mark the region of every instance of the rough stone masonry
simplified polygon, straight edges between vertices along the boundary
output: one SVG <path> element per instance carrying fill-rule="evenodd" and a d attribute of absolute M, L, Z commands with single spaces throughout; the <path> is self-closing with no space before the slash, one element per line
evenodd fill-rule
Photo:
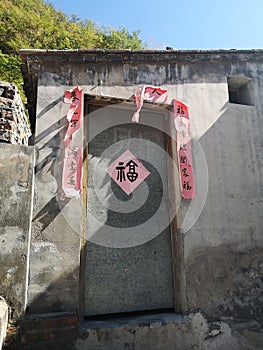
<path fill-rule="evenodd" d="M 16 86 L 10 83 L 0 81 L 0 142 L 5 142 L 15 144 L 28 145 L 28 140 L 31 134 L 27 116 L 20 95 Z"/>

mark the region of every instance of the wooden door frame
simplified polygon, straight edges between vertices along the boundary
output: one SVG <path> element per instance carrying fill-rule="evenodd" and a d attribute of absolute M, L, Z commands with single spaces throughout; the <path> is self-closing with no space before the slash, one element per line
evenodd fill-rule
<path fill-rule="evenodd" d="M 83 170 L 82 193 L 82 231 L 80 255 L 79 290 L 79 296 L 77 312 L 81 323 L 84 319 L 85 287 L 86 265 L 86 246 L 87 202 L 87 190 L 88 168 L 88 158 L 87 123 L 85 117 L 83 117 Z M 185 281 L 183 269 L 183 241 L 182 236 L 178 227 L 178 212 L 180 207 L 175 216 L 170 223 L 171 245 L 172 268 L 173 294 L 174 312 L 179 313 L 184 312 L 184 296 L 183 290 L 185 290 Z M 175 130 L 173 122 L 173 118 L 171 118 L 172 105 L 168 104 L 158 104 L 158 106 L 167 109 L 163 112 L 155 112 L 159 114 L 164 113 L 166 122 L 165 139 L 165 150 L 173 161 L 173 164 L 167 164 L 167 173 L 169 193 L 170 213 L 170 218 L 175 211 L 174 207 L 176 204 L 176 196 L 180 195 L 178 190 L 180 187 L 179 179 L 176 175 L 175 166 L 178 169 L 175 135 Z M 135 110 L 136 108 L 135 102 L 129 99 L 125 99 L 85 94 L 84 97 L 84 116 L 88 116 L 88 105 L 104 107 L 111 105 L 122 103 L 123 109 L 123 103 L 127 102 L 127 108 Z M 154 112 L 154 108 L 156 104 L 149 103 L 145 103 L 141 111 Z"/>

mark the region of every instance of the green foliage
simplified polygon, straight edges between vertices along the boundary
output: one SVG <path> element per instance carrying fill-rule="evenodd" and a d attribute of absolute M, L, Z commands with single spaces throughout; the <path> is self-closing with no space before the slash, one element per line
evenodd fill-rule
<path fill-rule="evenodd" d="M 21 74 L 20 65 L 21 63 L 19 58 L 17 55 L 9 54 L 3 54 L 0 50 L 0 76 L 2 81 L 5 81 L 15 83 L 16 85 L 20 85 L 23 81 Z"/>
<path fill-rule="evenodd" d="M 138 36 L 140 32 L 139 31 L 135 31 L 130 34 L 125 28 L 121 28 L 118 30 L 113 29 L 108 27 L 103 27 L 103 30 L 101 31 L 100 40 L 97 45 L 98 48 L 109 49 L 129 49 L 136 50 L 144 48 L 144 46 L 142 42 L 139 38 Z"/>
<path fill-rule="evenodd" d="M 83 48 L 95 48 L 97 37 L 97 31 L 94 25 L 89 21 L 82 22 L 74 20 L 69 20 L 67 16 L 62 12 L 57 10 L 50 4 L 48 4 L 41 0 L 5 0 L 0 3 L 0 49 L 5 53 L 15 53 L 21 48 L 48 49 L 61 49 L 68 48 L 72 49 Z"/>
<path fill-rule="evenodd" d="M 23 79 L 21 71 L 21 61 L 17 54 L 3 54 L 0 50 L 0 80 L 5 82 L 9 82 L 14 84 L 17 86 L 22 99 L 25 101 L 25 98 L 23 88 Z"/>
<path fill-rule="evenodd" d="M 0 2 L 0 80 L 7 81 L 17 84 L 20 90 L 23 81 L 20 69 L 20 60 L 17 55 L 20 48 L 37 49 L 94 49 L 98 48 L 103 49 L 143 49 L 145 46 L 139 36 L 139 32 L 137 31 L 130 33 L 124 28 L 116 29 L 95 25 L 91 20 L 82 20 L 73 14 L 70 18 L 61 11 L 55 9 L 53 5 L 42 0 L 4 0 Z"/>
<path fill-rule="evenodd" d="M 73 14 L 70 18 L 62 12 L 54 8 L 52 4 L 45 3 L 43 0 L 5 0 L 0 3 L 0 50 L 4 53 L 15 53 L 21 48 L 48 49 L 62 49 L 66 48 L 73 49 L 92 49 L 96 48 L 115 49 L 137 49 L 144 48 L 142 41 L 138 36 L 140 32 L 136 31 L 130 34 L 124 27 L 116 30 L 108 27 L 102 27 L 96 26 L 91 20 L 82 20 Z"/>

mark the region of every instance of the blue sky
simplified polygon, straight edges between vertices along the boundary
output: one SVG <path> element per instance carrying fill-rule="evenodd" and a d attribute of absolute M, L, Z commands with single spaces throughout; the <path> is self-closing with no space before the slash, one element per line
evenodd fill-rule
<path fill-rule="evenodd" d="M 89 19 L 98 24 L 105 25 L 109 25 L 116 29 L 124 25 L 129 31 L 140 30 L 140 38 L 148 44 L 149 48 L 164 49 L 167 45 L 177 49 L 256 49 L 263 48 L 263 0 L 252 0 L 248 1 L 240 0 L 219 0 L 215 1 L 211 0 L 174 0 L 158 1 L 154 0 L 150 1 L 137 0 L 127 1 L 114 0 L 110 1 L 102 0 L 50 0 L 50 2 L 58 9 L 69 15 L 74 14 L 84 19 Z"/>

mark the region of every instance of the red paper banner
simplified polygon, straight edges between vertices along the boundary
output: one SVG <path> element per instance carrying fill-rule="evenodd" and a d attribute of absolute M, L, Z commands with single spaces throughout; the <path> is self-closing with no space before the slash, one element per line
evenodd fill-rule
<path fill-rule="evenodd" d="M 69 112 L 67 113 L 68 127 L 64 140 L 64 146 L 65 152 L 63 168 L 62 183 L 62 188 L 66 196 L 70 198 L 79 197 L 81 192 L 82 164 L 82 146 L 72 145 L 72 141 L 76 132 L 80 129 L 81 125 L 83 110 L 83 90 L 77 86 L 76 88 L 71 90 L 67 90 L 64 95 L 64 102 L 70 104 Z"/>
<path fill-rule="evenodd" d="M 178 100 L 174 99 L 173 101 L 174 109 L 174 124 L 176 129 L 177 143 L 177 154 L 179 167 L 181 188 L 182 197 L 186 199 L 191 199 L 195 197 L 195 186 L 194 175 L 192 165 L 191 139 L 190 132 L 190 121 L 188 107 L 182 102 Z"/>
<path fill-rule="evenodd" d="M 161 103 L 165 103 L 167 101 L 168 97 L 168 93 L 166 89 L 163 89 L 159 87 L 150 86 L 146 86 L 144 85 L 143 87 L 138 89 L 134 95 L 134 97 L 136 101 L 137 109 L 132 118 L 133 123 L 134 122 L 139 123 L 139 114 L 143 105 L 144 100 L 145 101 Z"/>
<path fill-rule="evenodd" d="M 74 134 L 80 127 L 81 120 L 82 114 L 82 93 L 83 93 L 82 89 L 77 86 L 75 89 L 66 91 L 64 95 L 64 102 L 66 103 L 70 103 L 70 107 L 68 112 L 67 114 L 67 118 L 69 123 L 67 131 L 64 140 L 64 144 L 66 148 L 69 144 L 70 144 Z"/>
<path fill-rule="evenodd" d="M 63 169 L 63 178 L 62 187 L 66 197 L 72 198 L 80 196 L 81 190 L 81 184 L 82 162 L 82 147 L 68 146 L 65 150 L 65 155 Z"/>

